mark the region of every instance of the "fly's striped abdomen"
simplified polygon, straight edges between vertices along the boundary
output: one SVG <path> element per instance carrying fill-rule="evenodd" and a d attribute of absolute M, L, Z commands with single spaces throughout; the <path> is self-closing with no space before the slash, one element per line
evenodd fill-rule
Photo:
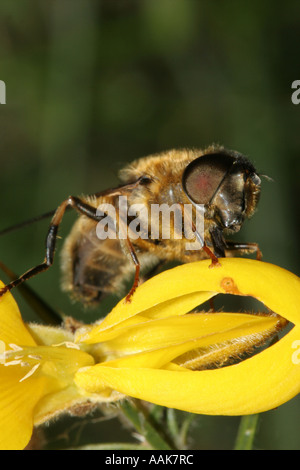
<path fill-rule="evenodd" d="M 79 218 L 65 243 L 62 255 L 63 285 L 63 289 L 71 293 L 75 299 L 82 301 L 84 303 L 92 303 L 99 302 L 105 295 L 113 293 L 118 294 L 121 288 L 124 279 L 129 272 L 133 271 L 133 265 L 122 250 L 120 240 L 116 239 L 111 239 L 101 240 L 97 237 L 96 230 L 96 223 L 84 218 Z M 88 231 L 86 225 L 90 225 Z M 84 229 L 80 226 L 85 225 Z"/>

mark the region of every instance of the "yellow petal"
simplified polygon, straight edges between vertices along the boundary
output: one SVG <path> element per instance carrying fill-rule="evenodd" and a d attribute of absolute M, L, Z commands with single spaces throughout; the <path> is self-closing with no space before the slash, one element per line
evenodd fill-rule
<path fill-rule="evenodd" d="M 0 420 L 2 428 L 0 435 L 0 448 L 5 449 L 21 449 L 28 444 L 32 431 L 33 424 L 40 423 L 66 409 L 68 405 L 76 401 L 76 392 L 72 386 L 74 373 L 78 368 L 93 364 L 93 359 L 89 354 L 76 349 L 64 347 L 36 346 L 16 351 L 16 359 L 9 356 L 5 362 L 0 365 Z M 63 401 L 59 392 L 68 387 L 68 393 L 64 392 Z M 77 399 L 82 398 L 77 389 Z"/>
<path fill-rule="evenodd" d="M 119 354 L 130 354 L 180 344 L 191 340 L 195 342 L 198 340 L 197 347 L 220 343 L 235 338 L 252 334 L 257 334 L 272 329 L 276 324 L 278 319 L 274 317 L 232 313 L 218 313 L 214 314 L 189 314 L 179 317 L 172 317 L 165 319 L 146 322 L 138 325 L 132 326 L 126 329 L 122 330 L 122 334 L 110 341 L 107 341 L 104 346 L 106 351 L 110 350 Z"/>
<path fill-rule="evenodd" d="M 49 346 L 57 344 L 70 343 L 74 342 L 74 336 L 72 332 L 64 328 L 38 324 L 34 323 L 26 324 L 28 330 L 32 336 L 35 341 L 37 345 L 47 345 Z"/>
<path fill-rule="evenodd" d="M 8 366 L 0 365 L 0 420 L 1 424 L 0 441 L 0 450 L 14 450 L 23 449 L 28 443 L 32 434 L 33 424 L 33 412 L 36 405 L 48 388 L 50 383 L 45 377 L 32 376 L 30 380 L 22 380 L 26 373 L 21 366 Z"/>
<path fill-rule="evenodd" d="M 292 343 L 300 337 L 300 329 L 296 328 L 277 343 L 261 353 L 238 364 L 214 370 L 194 371 L 180 371 L 128 367 L 118 368 L 103 366 L 91 367 L 78 372 L 75 378 L 77 385 L 83 387 L 91 393 L 108 386 L 124 394 L 160 405 L 196 413 L 218 415 L 239 415 L 256 413 L 272 409 L 291 399 L 300 392 L 300 365 L 292 363 Z"/>
<path fill-rule="evenodd" d="M 164 318 L 171 316 L 183 315 L 215 295 L 215 292 L 188 292 L 185 296 L 185 292 L 181 295 L 174 291 L 167 282 L 163 290 L 157 288 L 157 283 L 153 284 L 148 281 L 140 286 L 134 295 L 131 303 L 124 303 L 124 300 L 120 301 L 117 305 L 101 323 L 94 326 L 79 330 L 76 336 L 76 342 L 94 343 L 101 342 L 121 334 L 121 328 L 140 322 L 140 317 L 149 319 Z"/>
<path fill-rule="evenodd" d="M 63 389 L 55 392 L 47 394 L 41 398 L 34 410 L 34 425 L 39 425 L 48 421 L 59 415 L 61 413 L 81 403 L 87 403 L 87 397 L 80 394 L 77 387 L 75 385 L 71 385 Z"/>
<path fill-rule="evenodd" d="M 296 350 L 300 337 L 300 280 L 294 274 L 270 264 L 244 259 L 221 259 L 221 267 L 209 268 L 210 261 L 184 265 L 164 273 L 149 281 L 148 286 L 154 291 L 156 286 L 166 289 L 169 282 L 173 287 L 171 295 L 176 296 L 198 291 L 223 293 L 254 296 L 275 312 L 296 325 L 287 335 L 269 348 L 250 358 L 237 364 L 215 370 L 189 371 L 183 368 L 172 367 L 168 370 L 139 367 L 136 362 L 134 367 L 121 367 L 121 359 L 118 367 L 112 367 L 108 364 L 85 368 L 76 373 L 75 382 L 89 392 L 97 392 L 98 388 L 108 387 L 121 393 L 162 405 L 197 413 L 228 415 L 238 415 L 256 413 L 271 409 L 287 401 L 300 392 L 300 355 Z M 113 365 L 118 366 L 118 359 Z"/>
<path fill-rule="evenodd" d="M 122 323 L 134 316 L 142 313 L 143 317 L 152 318 L 164 318 L 169 316 L 182 315 L 186 313 L 218 293 L 224 293 L 256 297 L 276 313 L 286 312 L 286 304 L 290 304 L 289 313 L 284 316 L 294 324 L 298 314 L 296 297 L 285 296 L 283 293 L 293 285 L 298 286 L 300 278 L 289 272 L 272 264 L 246 259 L 232 258 L 230 259 L 220 259 L 221 267 L 211 267 L 211 261 L 207 260 L 193 263 L 189 263 L 161 273 L 140 286 L 135 293 L 130 304 L 120 301 L 107 317 L 98 325 L 79 331 L 76 337 L 76 342 L 94 343 L 107 340 L 119 334 L 118 329 L 128 324 Z M 107 329 L 112 329 L 108 334 Z"/>
<path fill-rule="evenodd" d="M 27 346 L 35 345 L 35 342 L 26 327 L 22 320 L 18 307 L 13 297 L 9 291 L 4 296 L 0 297 L 0 340 L 7 344 L 11 343 L 21 345 Z M 4 285 L 0 280 L 0 288 L 4 286 Z"/>
<path fill-rule="evenodd" d="M 141 352 L 129 353 L 129 348 L 124 347 L 123 354 L 125 351 L 127 355 L 97 365 L 93 368 L 95 372 L 98 366 L 100 375 L 102 366 L 114 367 L 147 368 L 165 368 L 169 367 L 169 363 L 186 352 L 199 348 L 203 348 L 235 340 L 241 339 L 241 342 L 246 343 L 251 346 L 251 339 L 261 340 L 265 339 L 268 332 L 273 333 L 276 329 L 277 322 L 272 318 L 259 318 L 258 316 L 257 320 L 247 322 L 240 320 L 240 325 L 232 326 L 216 333 L 206 334 L 195 337 L 192 332 L 184 340 L 182 338 L 176 342 L 172 341 L 166 345 L 164 342 L 155 349 L 149 349 L 140 347 Z M 231 314 L 225 314 L 226 319 Z M 231 315 L 236 317 L 236 314 Z"/>

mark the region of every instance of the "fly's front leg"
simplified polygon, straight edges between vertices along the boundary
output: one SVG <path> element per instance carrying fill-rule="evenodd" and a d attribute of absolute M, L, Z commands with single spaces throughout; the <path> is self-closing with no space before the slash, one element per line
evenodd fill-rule
<path fill-rule="evenodd" d="M 227 241 L 226 244 L 226 251 L 231 253 L 232 252 L 239 252 L 243 254 L 254 253 L 256 253 L 256 259 L 261 261 L 262 257 L 262 253 L 259 248 L 259 245 L 256 243 L 240 243 Z"/>
<path fill-rule="evenodd" d="M 185 217 L 185 222 L 188 222 L 189 226 L 191 227 L 194 234 L 201 247 L 201 248 L 208 256 L 211 260 L 210 268 L 215 267 L 217 267 L 221 266 L 219 262 L 218 258 L 215 254 L 207 245 L 204 239 L 199 232 L 194 222 L 188 213 L 185 212 L 181 203 L 181 208 L 183 217 Z"/>
<path fill-rule="evenodd" d="M 132 259 L 135 266 L 135 272 L 134 281 L 132 286 L 130 290 L 125 299 L 126 303 L 130 303 L 131 299 L 139 284 L 140 268 L 140 264 L 131 241 L 127 237 L 126 241 L 128 249 Z"/>
<path fill-rule="evenodd" d="M 140 272 L 140 264 L 132 243 L 129 237 L 127 232 L 128 228 L 126 223 L 124 222 L 120 216 L 120 214 L 118 214 L 119 224 L 119 228 L 120 232 L 122 235 L 122 239 L 125 239 L 126 247 L 127 248 L 133 262 L 135 266 L 135 274 L 133 284 L 129 292 L 125 298 L 125 303 L 130 303 L 133 295 L 137 288 L 139 284 Z"/>
<path fill-rule="evenodd" d="M 213 228 L 210 232 L 215 254 L 221 257 L 229 256 L 233 256 L 239 253 L 243 254 L 256 253 L 256 260 L 262 260 L 262 254 L 257 243 L 244 243 L 229 241 L 225 241 L 223 235 L 222 230 L 218 228 Z"/>
<path fill-rule="evenodd" d="M 72 207 L 81 214 L 85 215 L 90 218 L 98 222 L 100 217 L 96 215 L 96 208 L 93 207 L 76 197 L 71 196 L 63 202 L 56 210 L 49 227 L 46 242 L 46 254 L 43 262 L 27 271 L 21 276 L 0 289 L 0 297 L 9 291 L 38 274 L 45 271 L 53 264 L 58 230 L 60 224 L 63 218 L 65 212 L 68 207 Z"/>

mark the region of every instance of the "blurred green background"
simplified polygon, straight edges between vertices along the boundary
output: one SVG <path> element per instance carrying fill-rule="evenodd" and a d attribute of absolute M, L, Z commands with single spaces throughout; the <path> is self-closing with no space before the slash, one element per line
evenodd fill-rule
<path fill-rule="evenodd" d="M 6 83 L 6 105 L 0 105 L 0 176 L 1 206 L 0 229 L 53 209 L 69 195 L 89 194 L 118 184 L 118 170 L 131 160 L 174 147 L 204 147 L 214 142 L 242 152 L 252 160 L 259 172 L 273 178 L 272 182 L 264 179 L 259 210 L 252 220 L 245 224 L 237 239 L 258 242 L 266 260 L 299 274 L 299 199 L 300 107 L 291 103 L 291 83 L 300 77 L 299 52 L 300 4 L 298 0 L 289 0 L 275 4 L 270 0 L 244 2 L 232 0 L 55 0 L 0 0 L 0 79 Z M 276 410 L 263 414 L 255 445 L 259 449 L 295 449 L 300 447 L 299 419 L 300 401 L 296 398 Z M 47 220 L 0 238 L 1 260 L 18 274 L 37 264 L 44 258 L 44 241 L 48 224 Z M 192 426 L 191 447 L 202 449 L 232 449 L 239 418 L 201 417 Z M 73 305 L 59 287 L 59 261 L 57 256 L 55 267 L 29 283 L 52 306 L 69 314 L 82 315 L 81 305 Z M 88 442 L 107 442 L 131 437 L 116 420 L 89 425 L 90 432 L 83 433 Z M 67 214 L 60 235 L 65 236 L 76 216 Z M 16 292 L 22 310 L 28 319 L 36 318 Z M 84 314 L 87 322 L 100 315 L 98 311 Z M 108 308 L 105 304 L 99 312 L 104 315 Z M 55 445 L 65 444 L 58 440 Z"/>

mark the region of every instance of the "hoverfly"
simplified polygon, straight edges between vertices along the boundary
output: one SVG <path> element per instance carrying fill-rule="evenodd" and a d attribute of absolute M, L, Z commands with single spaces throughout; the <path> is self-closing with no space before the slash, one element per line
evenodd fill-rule
<path fill-rule="evenodd" d="M 218 257 L 255 252 L 261 257 L 257 243 L 235 243 L 224 239 L 229 234 L 239 231 L 245 219 L 252 216 L 259 200 L 261 181 L 254 167 L 246 157 L 234 151 L 230 151 L 218 146 L 212 146 L 204 150 L 190 149 L 172 150 L 139 159 L 122 170 L 120 174 L 122 186 L 82 198 L 71 196 L 61 203 L 55 211 L 47 234 L 45 259 L 41 264 L 30 269 L 17 279 L 6 285 L 0 292 L 0 296 L 37 274 L 47 270 L 53 263 L 58 230 L 66 209 L 71 207 L 77 211 L 79 216 L 65 242 L 62 251 L 63 289 L 68 292 L 76 299 L 88 304 L 96 304 L 107 294 L 118 293 L 130 274 L 134 274 L 133 286 L 126 298 L 129 302 L 139 282 L 142 270 L 149 276 L 164 263 L 175 260 L 184 263 L 201 259 L 211 258 L 213 264 L 218 264 Z M 187 235 L 182 231 L 179 238 L 174 216 L 170 223 L 171 229 L 169 238 L 162 237 L 165 220 L 160 219 L 153 223 L 149 218 L 143 220 L 143 236 L 134 237 L 128 229 L 132 218 L 128 214 L 114 223 L 118 226 L 118 236 L 101 239 L 97 236 L 97 225 L 107 214 L 98 212 L 98 205 L 116 207 L 119 197 L 126 197 L 129 205 L 142 204 L 148 210 L 154 205 L 169 205 L 177 204 L 177 209 L 189 203 L 193 210 L 190 217 L 194 236 L 201 249 L 191 251 L 186 249 Z M 202 236 L 195 227 L 195 213 L 202 206 L 203 230 Z M 153 227 L 159 235 L 153 238 Z"/>

